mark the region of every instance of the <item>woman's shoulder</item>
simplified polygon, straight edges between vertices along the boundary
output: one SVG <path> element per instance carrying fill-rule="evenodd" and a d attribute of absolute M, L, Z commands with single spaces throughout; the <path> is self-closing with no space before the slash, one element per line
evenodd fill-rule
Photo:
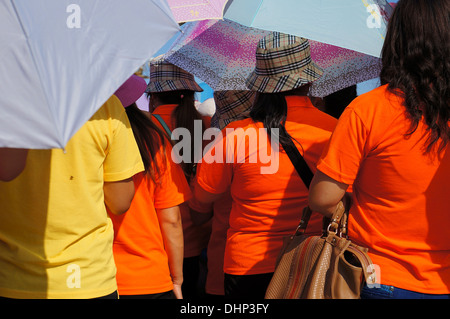
<path fill-rule="evenodd" d="M 383 119 L 390 116 L 399 116 L 397 115 L 404 112 L 403 100 L 400 94 L 394 94 L 389 90 L 387 85 L 383 85 L 361 95 L 357 97 L 347 106 L 346 111 L 355 112 L 360 118 L 375 117 L 382 115 Z"/>
<path fill-rule="evenodd" d="M 374 104 L 382 104 L 386 105 L 389 104 L 393 104 L 397 105 L 402 103 L 401 94 L 395 94 L 389 89 L 387 84 L 380 86 L 358 96 L 351 102 L 349 106 L 361 105 Z"/>

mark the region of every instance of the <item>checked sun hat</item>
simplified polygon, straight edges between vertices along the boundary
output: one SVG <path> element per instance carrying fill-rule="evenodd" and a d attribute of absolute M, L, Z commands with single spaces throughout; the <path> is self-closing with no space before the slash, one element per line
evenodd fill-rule
<path fill-rule="evenodd" d="M 273 32 L 260 40 L 256 50 L 256 67 L 246 82 L 247 87 L 251 90 L 263 93 L 275 93 L 291 90 L 312 82 L 318 79 L 323 74 L 323 70 L 311 60 L 309 41 L 307 39 L 278 32 Z"/>
<path fill-rule="evenodd" d="M 215 91 L 213 94 L 216 107 L 216 111 L 211 120 L 211 126 L 216 127 L 222 130 L 225 126 L 234 121 L 244 119 L 250 116 L 249 115 L 256 95 L 255 91 L 237 90 L 226 90 L 222 91 Z"/>
<path fill-rule="evenodd" d="M 196 82 L 194 76 L 190 73 L 182 69 L 177 66 L 166 61 L 160 56 L 150 61 L 150 80 L 146 92 L 147 93 L 164 92 L 180 90 L 189 90 L 197 92 L 202 92 L 203 90 Z"/>

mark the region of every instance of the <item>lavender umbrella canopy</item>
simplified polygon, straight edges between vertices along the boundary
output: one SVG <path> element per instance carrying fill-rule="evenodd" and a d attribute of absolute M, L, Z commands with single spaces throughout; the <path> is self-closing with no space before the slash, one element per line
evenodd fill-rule
<path fill-rule="evenodd" d="M 174 19 L 166 0 L 78 0 L 74 2 L 59 0 L 0 0 L 0 55 L 2 59 L 0 66 L 0 105 L 1 110 L 0 123 L 0 147 L 37 149 L 64 148 L 67 142 L 116 90 L 127 79 L 165 43 L 179 31 L 178 23 Z"/>
<path fill-rule="evenodd" d="M 227 0 L 167 0 L 170 7 L 177 22 L 184 22 L 201 20 L 212 19 L 221 19 L 223 16 L 224 10 Z"/>
<path fill-rule="evenodd" d="M 256 61 L 255 54 L 258 41 L 271 32 L 269 31 L 248 27 L 227 19 L 214 20 L 190 22 L 183 25 L 183 32 L 174 42 L 164 56 L 165 59 L 193 74 L 206 83 L 214 90 L 246 90 L 245 81 L 255 67 Z M 310 41 L 312 59 L 324 69 L 324 75 L 314 83 L 311 89 L 312 96 L 322 97 L 354 84 L 378 77 L 380 69 L 380 59 L 366 54 L 315 41 Z"/>

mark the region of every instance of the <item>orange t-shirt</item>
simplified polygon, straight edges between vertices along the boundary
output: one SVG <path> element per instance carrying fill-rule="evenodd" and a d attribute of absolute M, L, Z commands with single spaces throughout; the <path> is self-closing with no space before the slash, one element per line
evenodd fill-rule
<path fill-rule="evenodd" d="M 233 203 L 230 215 L 224 264 L 225 273 L 239 275 L 269 273 L 274 271 L 277 257 L 282 247 L 284 237 L 292 234 L 298 225 L 303 207 L 307 206 L 308 191 L 285 152 L 272 151 L 273 156 L 269 158 L 271 145 L 261 123 L 255 123 L 250 119 L 233 122 L 233 128 L 228 127 L 223 130 L 235 130 L 226 134 L 223 140 L 217 142 L 219 147 L 212 147 L 204 157 L 197 169 L 197 184 L 209 193 L 220 194 L 230 189 Z M 307 97 L 289 96 L 285 98 L 288 104 L 286 129 L 303 147 L 299 150 L 314 173 L 316 164 L 336 124 L 337 120 L 315 108 Z M 323 218 L 316 213 L 311 218 L 308 228 L 308 232 L 321 232 Z M 220 143 L 222 143 L 223 160 L 212 160 L 207 157 L 220 153 Z"/>
<path fill-rule="evenodd" d="M 169 270 L 168 259 L 165 249 L 156 210 L 177 206 L 189 200 L 191 196 L 190 189 L 183 172 L 180 167 L 170 160 L 170 146 L 167 142 L 165 160 L 162 154 L 162 147 L 156 158 L 156 164 L 163 169 L 156 184 L 142 172 L 134 176 L 135 194 L 130 208 L 125 214 L 118 216 L 110 214 L 113 224 L 115 234 L 113 248 L 117 271 L 116 275 L 119 295 L 151 294 L 169 291 L 173 289 L 173 285 Z"/>
<path fill-rule="evenodd" d="M 360 96 L 349 105 L 340 118 L 329 144 L 318 164 L 318 169 L 330 177 L 340 182 L 353 185 L 353 205 L 350 212 L 349 227 L 350 239 L 369 248 L 369 253 L 374 264 L 380 267 L 381 284 L 396 286 L 403 289 L 432 294 L 450 294 L 450 233 L 447 228 L 450 215 L 448 206 L 450 195 L 450 150 L 448 146 L 442 159 L 423 155 L 425 124 L 421 122 L 414 133 L 405 138 L 410 123 L 405 115 L 406 111 L 400 98 L 388 92 L 385 85 Z"/>
<path fill-rule="evenodd" d="M 187 203 L 180 206 L 183 227 L 184 243 L 184 257 L 187 258 L 201 255 L 201 251 L 207 247 L 208 242 L 211 231 L 211 221 L 199 226 L 194 225 L 191 219 L 188 205 Z M 177 106 L 176 104 L 170 104 L 166 105 L 160 105 L 151 113 L 160 115 L 161 117 L 170 129 L 172 131 L 176 128 L 172 114 Z M 205 128 L 209 127 L 211 117 L 202 117 Z M 153 116 L 152 120 L 165 132 L 164 128 L 161 125 Z M 168 158 L 171 158 L 170 154 Z"/>

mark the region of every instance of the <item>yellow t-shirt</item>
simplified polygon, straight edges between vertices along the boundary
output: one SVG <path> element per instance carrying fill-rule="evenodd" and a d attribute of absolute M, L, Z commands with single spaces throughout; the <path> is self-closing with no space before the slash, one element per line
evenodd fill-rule
<path fill-rule="evenodd" d="M 12 182 L 0 182 L 0 296 L 15 298 L 94 298 L 113 293 L 117 288 L 115 276 L 116 271 L 112 250 L 113 232 L 112 223 L 106 211 L 103 192 L 103 182 L 123 180 L 143 170 L 143 164 L 127 117 L 123 107 L 117 97 L 112 96 L 72 138 L 64 149 L 42 150 L 29 150 L 25 171 Z"/>

